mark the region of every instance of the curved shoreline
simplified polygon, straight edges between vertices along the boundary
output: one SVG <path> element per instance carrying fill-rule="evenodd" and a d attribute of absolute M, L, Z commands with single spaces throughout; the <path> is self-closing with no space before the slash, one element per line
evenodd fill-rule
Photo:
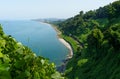
<path fill-rule="evenodd" d="M 59 36 L 62 34 L 60 30 L 58 30 L 57 26 L 56 26 L 53 24 L 46 22 L 41 22 L 41 23 L 49 25 L 52 27 L 53 27 L 53 28 L 57 33 L 58 40 L 66 47 L 67 47 L 67 48 L 69 51 L 66 59 L 65 60 L 71 59 L 73 56 L 73 50 L 70 44 L 64 39 Z"/>
<path fill-rule="evenodd" d="M 62 34 L 61 31 L 57 28 L 58 27 L 53 24 L 45 22 L 40 22 L 48 25 L 49 25 L 56 31 L 58 40 L 67 48 L 69 52 L 68 53 L 66 57 L 62 62 L 63 62 L 60 66 L 56 67 L 57 71 L 61 72 L 62 73 L 65 71 L 66 67 L 66 66 L 68 62 L 73 56 L 73 50 L 70 44 L 71 43 L 69 43 L 63 38 L 59 36 Z"/>
<path fill-rule="evenodd" d="M 67 59 L 71 59 L 73 56 L 73 52 L 72 48 L 68 42 L 67 42 L 62 38 L 58 38 L 60 42 L 64 44 L 68 49 L 69 51 L 69 55 L 67 55 Z"/>
<path fill-rule="evenodd" d="M 60 37 L 61 33 L 61 32 L 62 31 L 58 30 L 57 26 L 56 26 L 52 24 L 48 23 L 49 24 L 54 28 L 57 33 L 58 39 L 65 47 L 68 47 L 66 48 L 70 51 L 69 52 L 67 56 L 67 59 L 65 60 L 71 59 L 73 56 L 73 50 L 71 46 L 67 41 Z"/>
<path fill-rule="evenodd" d="M 63 60 L 63 64 L 60 65 L 62 66 L 57 67 L 57 70 L 62 73 L 64 73 L 66 69 L 66 66 L 70 58 L 71 59 L 73 56 L 73 50 L 70 44 L 64 39 L 59 36 L 62 34 L 60 30 L 58 30 L 57 26 L 56 26 L 53 24 L 47 23 L 50 24 L 53 28 L 53 30 L 54 28 L 57 33 L 57 37 L 60 42 L 66 47 L 67 47 L 67 48 L 69 51 L 66 59 Z"/>

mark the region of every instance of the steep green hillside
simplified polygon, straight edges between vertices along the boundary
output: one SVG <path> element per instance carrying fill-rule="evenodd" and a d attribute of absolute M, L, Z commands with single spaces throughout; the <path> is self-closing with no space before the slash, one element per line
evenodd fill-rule
<path fill-rule="evenodd" d="M 13 38 L 9 35 L 8 37 L 5 33 L 4 35 L 4 33 L 1 26 L 0 27 L 0 79 L 63 79 L 65 78 L 61 77 L 60 73 L 59 73 L 56 71 L 54 63 L 52 63 L 50 64 L 48 60 L 42 57 L 38 56 L 34 55 L 36 54 L 32 52 L 28 47 L 24 46 L 19 42 L 18 42 Z"/>
<path fill-rule="evenodd" d="M 69 36 L 70 37 L 77 41 L 79 43 L 79 47 L 78 45 L 74 46 L 74 48 L 77 47 L 77 51 L 74 52 L 74 57 L 68 62 L 67 67 L 65 73 L 65 77 L 66 75 L 67 79 L 120 79 L 120 1 L 116 1 L 104 7 L 100 7 L 99 9 L 92 11 L 92 10 L 85 13 L 82 11 L 77 15 L 74 17 L 70 18 L 63 22 L 58 23 L 59 29 L 62 31 L 63 35 Z"/>

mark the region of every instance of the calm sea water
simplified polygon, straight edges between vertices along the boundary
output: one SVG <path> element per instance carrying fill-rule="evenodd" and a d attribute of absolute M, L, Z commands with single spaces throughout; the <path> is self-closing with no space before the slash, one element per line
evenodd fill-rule
<path fill-rule="evenodd" d="M 51 60 L 50 61 L 54 62 L 57 66 L 61 64 L 63 59 L 65 59 L 68 53 L 68 49 L 58 40 L 56 31 L 48 24 L 32 21 L 0 21 L 0 24 L 2 24 L 4 32 L 8 35 L 13 35 L 11 36 L 17 39 L 17 41 L 23 42 L 21 43 L 27 46 L 33 50 L 36 54 L 47 58 Z"/>

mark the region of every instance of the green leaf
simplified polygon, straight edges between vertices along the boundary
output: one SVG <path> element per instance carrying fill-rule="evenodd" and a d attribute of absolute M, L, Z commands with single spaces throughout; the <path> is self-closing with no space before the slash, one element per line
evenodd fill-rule
<path fill-rule="evenodd" d="M 42 66 L 43 64 L 44 66 L 45 60 L 41 59 Z"/>
<path fill-rule="evenodd" d="M 64 79 L 64 77 L 61 77 L 61 76 L 59 72 L 55 72 L 51 77 L 53 78 L 51 79 Z"/>
<path fill-rule="evenodd" d="M 11 79 L 10 73 L 7 71 L 0 71 L 0 79 Z"/>
<path fill-rule="evenodd" d="M 9 63 L 11 61 L 7 55 L 4 55 L 3 60 L 5 63 Z"/>
<path fill-rule="evenodd" d="M 34 75 L 34 79 L 40 79 L 40 76 L 38 72 L 35 72 Z"/>
<path fill-rule="evenodd" d="M 25 62 L 24 60 L 19 60 L 21 61 L 16 61 L 15 66 L 16 68 L 20 68 L 24 66 Z"/>
<path fill-rule="evenodd" d="M 25 72 L 26 76 L 30 76 L 31 75 L 29 71 L 25 70 Z"/>
<path fill-rule="evenodd" d="M 3 58 L 3 55 L 0 50 L 0 58 Z M 0 49 L 1 50 L 1 49 Z"/>

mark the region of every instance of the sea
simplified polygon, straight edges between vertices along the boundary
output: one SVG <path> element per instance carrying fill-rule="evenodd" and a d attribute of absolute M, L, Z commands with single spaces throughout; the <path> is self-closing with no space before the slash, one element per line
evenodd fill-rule
<path fill-rule="evenodd" d="M 10 20 L 5 20 L 3 21 L 4 20 L 0 21 L 0 23 L 2 26 L 3 30 L 7 35 L 11 35 L 13 37 L 18 41 L 22 43 L 23 45 L 27 46 L 35 53 L 36 53 L 37 56 L 41 56 L 46 58 L 50 60 L 50 62 L 54 62 L 57 66 L 60 66 L 62 64 L 63 60 L 65 60 L 68 54 L 69 50 L 58 40 L 57 33 L 53 27 L 49 24 L 44 23 L 35 21 L 25 20 L 14 20 L 8 21 Z"/>

